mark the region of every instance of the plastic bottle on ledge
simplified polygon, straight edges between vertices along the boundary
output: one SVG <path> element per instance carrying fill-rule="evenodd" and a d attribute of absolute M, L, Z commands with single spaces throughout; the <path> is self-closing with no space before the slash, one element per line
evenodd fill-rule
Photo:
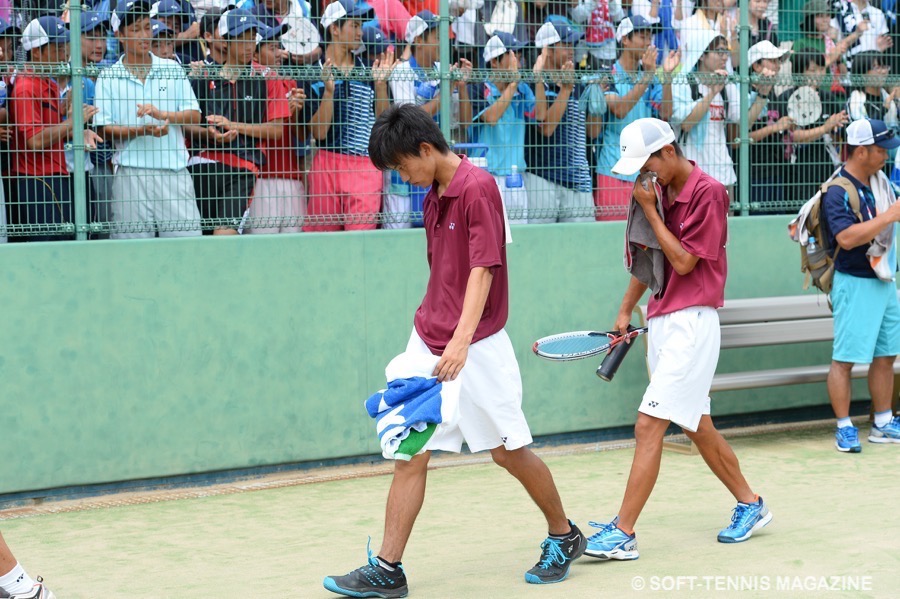
<path fill-rule="evenodd" d="M 506 176 L 505 183 L 506 190 L 502 197 L 505 204 L 510 222 L 519 224 L 527 222 L 527 197 L 522 176 L 518 171 L 517 165 L 512 165 L 511 173 Z"/>

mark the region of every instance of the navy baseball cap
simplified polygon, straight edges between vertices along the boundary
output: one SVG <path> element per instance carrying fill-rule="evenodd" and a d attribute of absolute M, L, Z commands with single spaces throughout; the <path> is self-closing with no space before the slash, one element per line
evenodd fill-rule
<path fill-rule="evenodd" d="M 51 43 L 56 44 L 64 44 L 70 42 L 70 35 L 65 23 L 61 19 L 51 16 L 45 16 L 31 21 L 25 28 L 22 34 L 22 46 L 24 50 L 28 51 Z"/>
<path fill-rule="evenodd" d="M 2 18 L 0 18 L 0 35 L 21 35 L 21 31 L 18 27 Z"/>
<path fill-rule="evenodd" d="M 148 17 L 152 7 L 151 3 L 147 0 L 119 0 L 110 18 L 110 23 L 111 29 L 117 33 L 122 25 L 136 17 Z"/>
<path fill-rule="evenodd" d="M 622 20 L 618 25 L 615 36 L 617 42 L 621 42 L 625 37 L 635 31 L 646 30 L 653 30 L 654 28 L 652 24 L 644 17 L 640 15 L 633 15 Z"/>
<path fill-rule="evenodd" d="M 245 9 L 234 9 L 225 12 L 220 18 L 218 24 L 218 33 L 223 38 L 232 38 L 240 35 L 250 30 L 260 31 L 260 24 L 254 15 Z"/>
<path fill-rule="evenodd" d="M 419 12 L 417 15 L 413 16 L 407 24 L 404 38 L 407 43 L 412 44 L 416 38 L 430 30 L 437 28 L 439 25 L 439 19 L 430 11 L 426 9 Z"/>
<path fill-rule="evenodd" d="M 153 5 L 151 11 L 151 17 L 165 17 L 176 16 L 180 17 L 185 15 L 186 11 L 182 8 L 181 3 L 177 0 L 161 0 Z"/>
<path fill-rule="evenodd" d="M 846 129 L 847 143 L 850 146 L 864 146 L 875 145 L 887 149 L 891 149 L 900 147 L 900 139 L 897 138 L 893 130 L 888 129 L 884 121 L 872 119 L 860 119 L 850 124 Z"/>
<path fill-rule="evenodd" d="M 367 25 L 362 28 L 362 46 L 359 53 L 366 53 L 371 56 L 376 56 L 386 51 L 390 47 L 390 42 L 385 37 L 382 31 L 377 26 L 371 25 Z"/>
<path fill-rule="evenodd" d="M 257 43 L 276 40 L 290 29 L 290 25 L 286 21 L 274 27 L 270 27 L 260 22 L 260 27 L 257 38 Z"/>
<path fill-rule="evenodd" d="M 166 34 L 175 35 L 175 32 L 162 21 L 155 19 L 151 19 L 151 23 L 152 37 L 157 38 L 162 35 Z"/>
<path fill-rule="evenodd" d="M 355 18 L 363 16 L 373 10 L 371 6 L 365 3 L 354 0 L 336 0 L 326 6 L 320 21 L 321 26 L 326 29 L 331 25 L 340 20 L 346 18 Z"/>
<path fill-rule="evenodd" d="M 98 13 L 93 11 L 85 12 L 82 14 L 81 33 L 88 33 L 99 27 L 108 25 L 108 20 Z"/>

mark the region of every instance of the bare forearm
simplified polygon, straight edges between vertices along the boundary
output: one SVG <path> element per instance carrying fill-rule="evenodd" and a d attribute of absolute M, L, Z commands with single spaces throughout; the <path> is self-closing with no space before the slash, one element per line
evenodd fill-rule
<path fill-rule="evenodd" d="M 889 214 L 883 213 L 869 220 L 852 225 L 837 235 L 836 240 L 842 249 L 849 250 L 861 246 L 870 242 L 887 226 L 892 222 Z"/>
<path fill-rule="evenodd" d="M 629 315 L 634 309 L 648 288 L 648 286 L 642 283 L 636 278 L 633 275 L 630 280 L 621 304 L 619 313 L 622 314 Z"/>
<path fill-rule="evenodd" d="M 379 81 L 375 83 L 376 96 L 375 99 L 375 113 L 376 117 L 379 116 L 390 107 L 390 102 L 388 92 L 388 85 L 386 81 Z"/>
<path fill-rule="evenodd" d="M 483 113 L 481 117 L 481 121 L 490 125 L 495 125 L 510 106 L 515 90 L 514 86 L 508 85 L 501 94 L 500 98 Z"/>
<path fill-rule="evenodd" d="M 632 109 L 637 103 L 646 91 L 650 84 L 652 77 L 644 74 L 644 79 L 638 82 L 625 96 L 607 95 L 607 104 L 610 111 L 618 118 L 624 118 Z"/>
<path fill-rule="evenodd" d="M 167 121 L 173 125 L 197 125 L 201 123 L 202 117 L 200 111 L 194 110 L 184 110 L 182 111 L 162 111 L 158 119 L 158 120 Z"/>
<path fill-rule="evenodd" d="M 821 125 L 817 127 L 808 129 L 799 129 L 794 132 L 793 135 L 794 142 L 799 143 L 803 143 L 817 140 L 824 136 L 828 131 L 827 125 Z"/>
<path fill-rule="evenodd" d="M 468 94 L 467 88 L 464 85 L 459 87 L 459 120 L 460 124 L 467 126 L 472 123 L 472 108 L 471 101 Z"/>
<path fill-rule="evenodd" d="M 670 82 L 666 82 L 663 86 L 662 104 L 659 111 L 661 120 L 670 121 L 673 111 L 673 102 L 672 87 Z"/>
<path fill-rule="evenodd" d="M 564 116 L 572 89 L 569 86 L 561 87 L 557 98 L 547 112 L 545 121 L 541 125 L 541 133 L 546 137 L 552 136 Z"/>
<path fill-rule="evenodd" d="M 107 125 L 102 128 L 104 137 L 108 140 L 117 141 L 127 141 L 144 135 L 144 127 L 140 126 Z"/>
<path fill-rule="evenodd" d="M 313 137 L 319 140 L 324 139 L 330 129 L 334 106 L 332 96 L 326 95 L 322 100 L 318 109 L 309 122 L 310 131 Z"/>
<path fill-rule="evenodd" d="M 26 140 L 26 147 L 30 150 L 42 150 L 48 148 L 68 139 L 71 135 L 72 131 L 72 120 L 50 127 L 45 128 L 37 134 Z"/>
<path fill-rule="evenodd" d="M 710 93 L 698 102 L 682 123 L 681 128 L 683 132 L 687 133 L 702 119 L 704 115 L 708 113 L 711 102 L 714 95 Z"/>
<path fill-rule="evenodd" d="M 268 123 L 258 124 L 236 123 L 232 122 L 231 128 L 244 136 L 262 140 L 275 141 L 279 140 L 283 135 L 283 119 L 277 119 Z"/>
<path fill-rule="evenodd" d="M 470 344 L 481 319 L 492 281 L 493 275 L 487 267 L 476 267 L 471 269 L 466 288 L 461 316 L 458 324 L 453 336 Z"/>

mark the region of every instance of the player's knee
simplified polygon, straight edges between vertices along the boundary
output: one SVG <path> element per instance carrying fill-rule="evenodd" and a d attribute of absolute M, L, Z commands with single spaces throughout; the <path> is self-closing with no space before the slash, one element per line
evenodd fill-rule
<path fill-rule="evenodd" d="M 491 450 L 491 455 L 494 463 L 503 468 L 508 469 L 516 458 L 513 452 L 509 451 L 504 446 L 500 446 Z"/>
<path fill-rule="evenodd" d="M 394 473 L 395 476 L 414 476 L 427 472 L 427 468 L 430 456 L 430 451 L 414 456 L 409 461 L 399 460 L 395 460 L 394 464 L 395 468 Z"/>
<path fill-rule="evenodd" d="M 634 432 L 636 442 L 640 444 L 661 443 L 667 427 L 668 423 L 657 419 L 645 416 L 639 413 L 638 419 L 635 425 Z"/>

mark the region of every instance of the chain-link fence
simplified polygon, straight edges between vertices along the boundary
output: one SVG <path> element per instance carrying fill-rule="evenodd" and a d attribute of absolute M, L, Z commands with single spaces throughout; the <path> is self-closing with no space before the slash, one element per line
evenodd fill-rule
<path fill-rule="evenodd" d="M 350 0 L 244 0 L 234 7 L 221 0 L 102 0 L 88 7 L 32 0 L 0 4 L 2 65 L 0 150 L 3 187 L 2 231 L 14 241 L 346 230 L 420 226 L 425 189 L 409 184 L 396 172 L 379 172 L 368 158 L 369 133 L 376 117 L 392 104 L 413 103 L 432 114 L 455 149 L 495 176 L 512 224 L 624 219 L 634 179 L 613 173 L 622 128 L 638 118 L 656 116 L 672 123 L 685 154 L 729 188 L 735 215 L 794 213 L 840 163 L 846 151 L 843 130 L 851 120 L 876 117 L 897 128 L 900 85 L 892 77 L 898 62 L 896 3 L 832 0 L 664 0 L 374 0 L 367 4 Z M 885 167 L 894 172 L 894 154 Z"/>

